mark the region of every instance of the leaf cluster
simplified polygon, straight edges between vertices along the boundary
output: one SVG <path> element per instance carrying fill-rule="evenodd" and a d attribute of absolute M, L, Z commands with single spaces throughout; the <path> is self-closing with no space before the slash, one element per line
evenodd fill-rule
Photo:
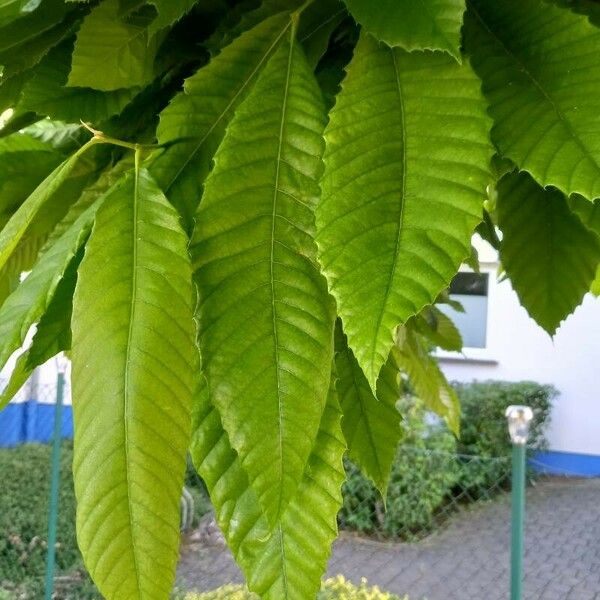
<path fill-rule="evenodd" d="M 345 451 L 384 494 L 401 428 L 395 402 L 405 381 L 458 433 L 458 399 L 427 352 L 432 344 L 456 350 L 461 338 L 435 307 L 462 263 L 473 260 L 471 237 L 475 229 L 499 249 L 503 266 L 526 309 L 551 335 L 596 283 L 600 244 L 594 209 L 600 192 L 599 30 L 592 2 L 441 0 L 405 1 L 195 0 L 9 0 L 0 7 L 0 111 L 7 109 L 0 132 L 0 361 L 3 366 L 34 325 L 37 329 L 0 400 L 5 405 L 35 367 L 62 350 L 72 355 L 75 432 L 74 474 L 78 505 L 78 539 L 88 569 L 106 599 L 165 599 L 171 590 L 177 557 L 179 501 L 188 449 L 208 487 L 221 528 L 252 589 L 265 598 L 314 598 L 335 534 Z"/>

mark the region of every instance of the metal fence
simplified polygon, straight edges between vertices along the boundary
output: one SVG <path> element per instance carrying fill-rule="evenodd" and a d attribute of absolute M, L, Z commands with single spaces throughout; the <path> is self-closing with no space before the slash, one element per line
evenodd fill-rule
<path fill-rule="evenodd" d="M 340 535 L 334 546 L 327 573 L 331 577 L 340 574 L 357 583 L 364 577 L 372 584 L 411 600 L 505 600 L 509 597 L 510 527 L 510 458 L 475 457 L 404 447 L 399 451 L 399 472 L 416 465 L 428 477 L 393 477 L 385 506 L 371 484 L 356 473 L 355 467 L 348 463 L 349 481 L 344 488 L 344 505 L 339 515 Z M 532 471 L 528 476 L 525 551 L 524 600 L 600 600 L 600 478 L 584 478 L 575 473 L 565 476 L 549 476 Z M 243 579 L 209 510 L 199 521 L 194 530 L 184 538 L 178 576 L 180 589 L 208 590 L 229 583 L 242 583 Z"/>
<path fill-rule="evenodd" d="M 49 443 L 53 438 L 54 417 L 57 389 L 55 383 L 40 384 L 35 375 L 26 383 L 16 395 L 13 401 L 0 412 L 0 448 L 12 447 L 25 443 Z M 62 412 L 62 437 L 67 438 L 73 438 L 73 419 L 71 405 L 70 383 L 67 379 L 64 396 L 64 404 Z M 4 388 L 6 381 L 0 381 L 0 389 Z"/>
<path fill-rule="evenodd" d="M 339 525 L 343 531 L 353 531 L 375 540 L 416 541 L 443 527 L 447 520 L 458 511 L 476 502 L 485 502 L 508 490 L 511 471 L 510 457 L 482 457 L 435 451 L 408 446 L 400 446 L 385 501 L 369 480 L 362 475 L 356 466 L 347 461 L 346 468 L 348 478 L 343 488 L 344 503 L 338 517 Z"/>
<path fill-rule="evenodd" d="M 508 598 L 510 527 L 510 458 L 472 456 L 412 446 L 400 446 L 393 470 L 386 502 L 351 462 L 346 462 L 348 480 L 344 487 L 344 503 L 338 518 L 341 534 L 334 546 L 327 575 L 343 575 L 357 584 L 363 576 L 372 584 L 413 600 L 499 600 Z M 527 493 L 525 576 L 524 600 L 600 600 L 600 479 L 582 478 L 573 472 L 571 477 L 548 477 L 531 471 Z M 37 386 L 36 398 L 20 397 L 0 418 L 0 460 L 0 481 L 6 481 L 1 465 L 14 464 L 1 457 L 17 457 L 21 451 L 30 450 L 48 467 L 42 476 L 33 475 L 27 486 L 0 485 L 0 506 L 22 506 L 23 514 L 13 522 L 6 522 L 0 509 L 0 600 L 37 600 L 43 596 L 51 450 L 29 442 L 48 442 L 51 437 L 56 386 Z M 227 583 L 243 581 L 216 525 L 202 480 L 189 468 L 183 514 L 188 530 L 183 537 L 177 584 L 180 590 L 209 590 Z M 99 597 L 84 570 L 74 542 L 72 483 L 68 462 L 72 449 L 68 440 L 63 445 L 58 563 L 54 597 L 58 600 L 91 600 Z M 72 418 L 69 402 L 63 408 L 62 433 L 67 438 L 72 435 Z M 8 560 L 14 569 L 2 571 Z M 29 465 L 19 465 L 27 475 Z M 28 570 L 27 582 L 20 576 Z M 42 516 L 33 519 L 34 509 Z"/>

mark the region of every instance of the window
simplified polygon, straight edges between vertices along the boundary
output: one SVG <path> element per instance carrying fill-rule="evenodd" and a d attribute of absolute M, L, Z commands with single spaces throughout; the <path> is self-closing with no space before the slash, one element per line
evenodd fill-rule
<path fill-rule="evenodd" d="M 438 305 L 439 308 L 453 320 L 462 335 L 464 348 L 486 348 L 487 326 L 488 296 L 489 273 L 483 273 L 459 272 L 450 284 L 450 298 L 459 302 L 464 307 L 464 312 L 460 312 L 448 305 Z"/>

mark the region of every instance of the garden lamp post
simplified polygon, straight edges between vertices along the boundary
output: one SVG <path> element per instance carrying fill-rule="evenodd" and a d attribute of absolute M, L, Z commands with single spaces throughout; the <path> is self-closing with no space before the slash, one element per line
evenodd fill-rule
<path fill-rule="evenodd" d="M 529 434 L 529 427 L 534 415 L 531 408 L 526 406 L 512 405 L 506 409 L 506 417 L 508 421 L 508 428 L 513 448 L 512 453 L 512 522 L 511 545 L 511 600 L 522 600 L 523 568 L 524 540 L 525 490 L 526 446 Z"/>
<path fill-rule="evenodd" d="M 54 592 L 54 580 L 58 510 L 60 475 L 60 461 L 62 434 L 62 409 L 64 396 L 65 376 L 68 365 L 68 359 L 62 354 L 56 358 L 57 375 L 56 398 L 54 420 L 53 443 L 51 465 L 51 487 L 50 491 L 47 548 L 45 590 L 45 600 L 51 600 Z"/>

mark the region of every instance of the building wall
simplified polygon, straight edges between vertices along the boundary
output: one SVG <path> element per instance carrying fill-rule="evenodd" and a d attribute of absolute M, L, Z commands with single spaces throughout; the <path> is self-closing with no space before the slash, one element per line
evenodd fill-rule
<path fill-rule="evenodd" d="M 0 447 L 9 447 L 30 442 L 38 442 L 47 443 L 52 439 L 55 423 L 55 409 L 57 386 L 58 365 L 56 359 L 52 359 L 36 369 L 32 376 L 14 397 L 10 404 L 0 411 Z M 63 437 L 72 437 L 73 427 L 70 386 L 70 365 L 67 363 L 66 383 L 63 396 L 63 406 L 61 414 L 62 432 Z M 4 387 L 9 379 L 20 351 L 12 356 L 5 367 L 0 373 L 0 388 Z"/>
<path fill-rule="evenodd" d="M 497 282 L 497 260 L 488 247 L 479 252 L 484 261 L 482 270 L 490 273 L 487 332 L 487 347 L 483 349 L 465 349 L 462 356 L 440 353 L 441 365 L 448 379 L 462 381 L 493 379 L 512 381 L 527 380 L 553 384 L 561 394 L 555 401 L 548 435 L 551 449 L 561 452 L 587 454 L 600 456 L 600 300 L 588 294 L 583 303 L 561 326 L 553 339 L 538 326 L 520 305 L 509 281 Z"/>

